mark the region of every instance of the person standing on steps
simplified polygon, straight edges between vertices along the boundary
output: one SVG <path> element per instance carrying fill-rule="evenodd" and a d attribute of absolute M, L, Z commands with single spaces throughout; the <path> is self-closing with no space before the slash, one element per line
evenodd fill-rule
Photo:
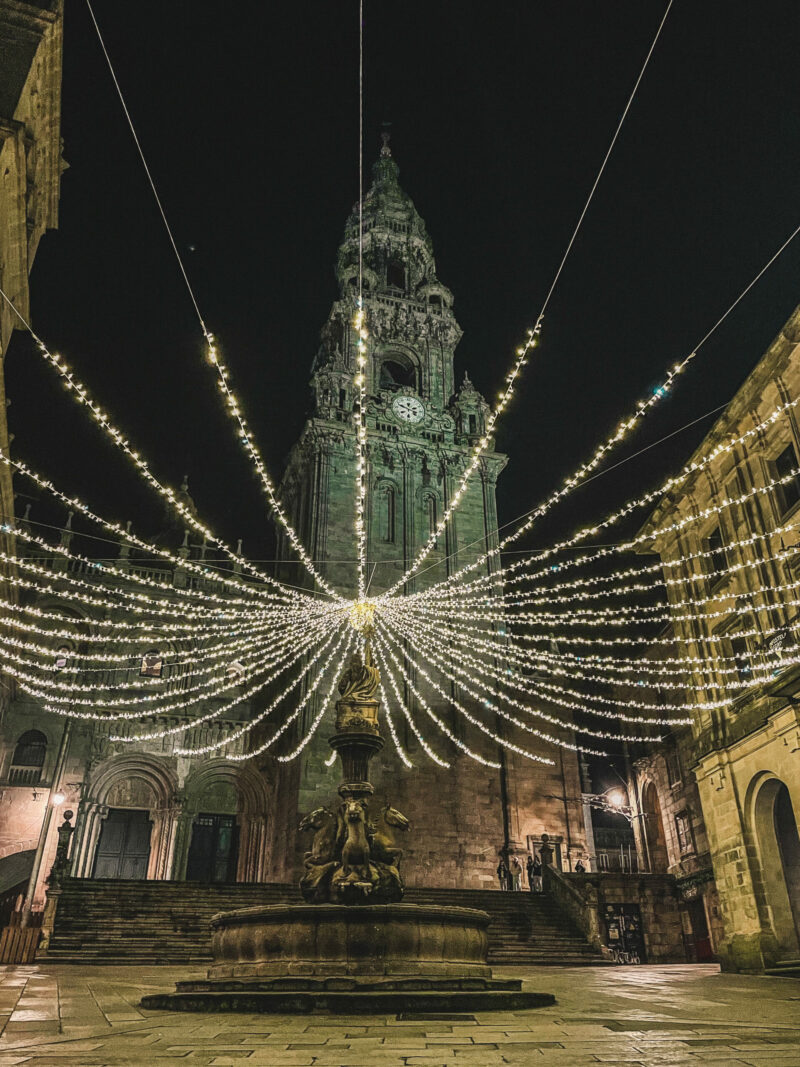
<path fill-rule="evenodd" d="M 521 883 L 523 870 L 522 866 L 518 857 L 514 855 L 511 860 L 511 865 L 510 867 L 512 879 L 512 888 L 516 891 L 521 891 L 522 887 Z"/>
<path fill-rule="evenodd" d="M 510 881 L 511 877 L 509 869 L 503 857 L 502 856 L 497 868 L 497 874 L 501 890 L 508 890 L 510 887 Z"/>
<path fill-rule="evenodd" d="M 533 880 L 534 874 L 534 861 L 533 857 L 529 852 L 526 864 L 527 874 L 530 893 L 534 892 L 534 884 Z"/>
<path fill-rule="evenodd" d="M 552 866 L 554 853 L 552 848 L 549 843 L 549 836 L 546 832 L 541 835 L 541 842 L 539 852 L 542 867 Z"/>
<path fill-rule="evenodd" d="M 542 881 L 542 864 L 538 855 L 535 855 L 531 863 L 531 868 L 532 874 L 529 872 L 529 880 L 531 883 L 531 892 L 541 893 L 543 888 Z"/>

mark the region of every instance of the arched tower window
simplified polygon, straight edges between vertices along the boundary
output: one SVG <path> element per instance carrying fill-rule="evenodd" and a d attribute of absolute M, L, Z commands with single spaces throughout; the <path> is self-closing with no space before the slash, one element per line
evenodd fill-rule
<path fill-rule="evenodd" d="M 416 389 L 416 371 L 410 360 L 404 360 L 396 354 L 391 358 L 384 359 L 381 363 L 379 377 L 379 388 L 382 390 L 395 391 L 404 386 Z"/>
<path fill-rule="evenodd" d="M 38 783 L 41 779 L 47 745 L 47 740 L 44 734 L 36 730 L 31 730 L 22 734 L 18 740 L 14 751 L 8 778 L 11 784 L 25 785 Z"/>
<path fill-rule="evenodd" d="M 423 501 L 427 522 L 428 535 L 432 536 L 436 531 L 438 519 L 437 510 L 437 502 L 435 496 L 429 493 L 425 496 Z"/>
<path fill-rule="evenodd" d="M 379 502 L 379 527 L 381 540 L 386 543 L 394 543 L 396 532 L 396 499 L 395 490 L 390 486 L 382 486 Z"/>
<path fill-rule="evenodd" d="M 405 266 L 401 260 L 395 258 L 390 261 L 387 267 L 387 287 L 394 288 L 405 291 L 406 287 L 406 271 Z"/>

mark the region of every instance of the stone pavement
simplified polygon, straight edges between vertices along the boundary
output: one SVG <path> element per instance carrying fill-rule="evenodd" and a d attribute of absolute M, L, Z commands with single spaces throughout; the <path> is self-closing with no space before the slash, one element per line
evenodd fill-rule
<path fill-rule="evenodd" d="M 737 1067 L 800 1067 L 800 980 L 721 974 L 715 966 L 648 966 L 608 968 L 497 968 L 498 975 L 524 978 L 527 987 L 556 993 L 556 1006 L 525 1013 L 482 1013 L 444 1018 L 432 1016 L 331 1016 L 206 1015 L 143 1011 L 137 1007 L 140 994 L 170 989 L 177 978 L 203 977 L 202 969 L 91 966 L 43 965 L 0 967 L 0 1067 L 18 1064 L 80 1066 L 159 1064 L 327 1067 L 439 1067 L 479 1067 L 507 1064 L 561 1067 L 620 1067 L 716 1064 Z"/>

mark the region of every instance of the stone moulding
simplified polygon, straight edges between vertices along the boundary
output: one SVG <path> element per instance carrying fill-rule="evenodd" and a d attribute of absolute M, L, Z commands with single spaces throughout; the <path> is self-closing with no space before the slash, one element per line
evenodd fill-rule
<path fill-rule="evenodd" d="M 418 975 L 461 978 L 492 976 L 486 961 L 489 915 L 477 909 L 399 904 L 375 905 L 277 905 L 241 909 L 216 915 L 211 921 L 214 964 L 209 971 L 209 979 L 273 976 L 407 976 Z"/>

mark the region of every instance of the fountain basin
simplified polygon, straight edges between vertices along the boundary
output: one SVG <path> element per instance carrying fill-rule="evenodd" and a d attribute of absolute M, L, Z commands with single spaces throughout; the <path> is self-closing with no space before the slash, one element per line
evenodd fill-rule
<path fill-rule="evenodd" d="M 174 993 L 144 996 L 141 1006 L 160 1010 L 363 1013 L 406 1011 L 457 1011 L 524 1010 L 554 1003 L 552 995 L 523 991 L 520 980 L 495 980 L 487 961 L 489 914 L 476 909 L 405 904 L 365 905 L 283 904 L 240 909 L 215 915 L 211 922 L 214 962 L 205 980 L 179 982 Z"/>

